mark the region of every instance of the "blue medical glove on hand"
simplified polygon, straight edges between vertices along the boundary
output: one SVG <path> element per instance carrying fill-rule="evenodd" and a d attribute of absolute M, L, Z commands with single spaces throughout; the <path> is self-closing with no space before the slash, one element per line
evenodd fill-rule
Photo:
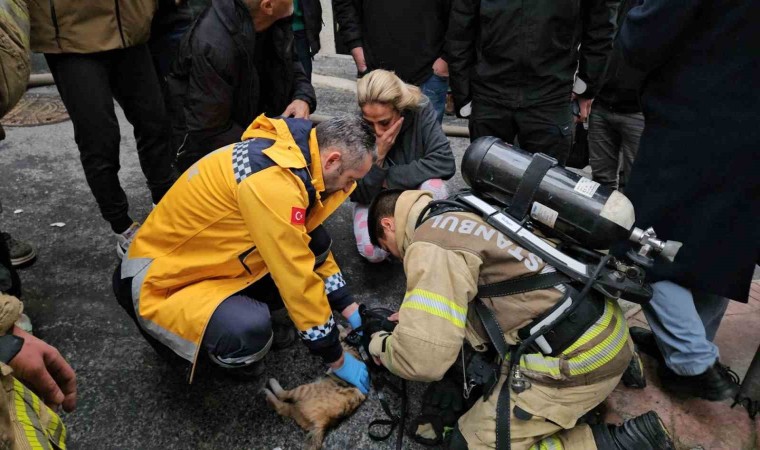
<path fill-rule="evenodd" d="M 369 375 L 365 363 L 357 359 L 353 355 L 344 352 L 344 363 L 339 369 L 333 369 L 334 374 L 345 381 L 357 387 L 365 396 L 369 391 Z"/>
<path fill-rule="evenodd" d="M 354 330 L 358 329 L 362 324 L 361 316 L 359 312 L 359 311 L 358 307 L 347 319 L 351 326 Z M 363 335 L 362 331 L 358 332 L 359 335 Z"/>

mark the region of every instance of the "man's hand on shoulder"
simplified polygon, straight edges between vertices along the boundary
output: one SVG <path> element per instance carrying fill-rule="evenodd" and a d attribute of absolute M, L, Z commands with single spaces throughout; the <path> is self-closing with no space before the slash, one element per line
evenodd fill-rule
<path fill-rule="evenodd" d="M 14 372 L 14 376 L 27 385 L 51 407 L 63 406 L 64 411 L 70 412 L 75 409 L 77 400 L 76 383 L 76 374 L 72 368 L 55 348 L 36 337 L 14 326 L 13 334 L 24 339 L 24 344 L 20 351 L 9 363 Z"/>
<path fill-rule="evenodd" d="M 310 113 L 310 108 L 308 103 L 300 99 L 296 99 L 290 103 L 282 114 L 282 116 L 287 117 L 300 118 L 305 119 L 309 119 Z"/>

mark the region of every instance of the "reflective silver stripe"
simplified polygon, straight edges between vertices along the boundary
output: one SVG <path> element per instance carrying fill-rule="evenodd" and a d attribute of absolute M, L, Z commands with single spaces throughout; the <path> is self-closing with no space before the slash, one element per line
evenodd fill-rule
<path fill-rule="evenodd" d="M 33 448 L 46 449 L 50 449 L 50 446 L 48 438 L 44 432 L 40 421 L 40 417 L 34 409 L 34 398 L 32 392 L 23 385 L 23 401 L 26 413 L 27 416 L 35 432 L 37 438 L 37 442 L 29 442 Z M 46 406 L 40 403 L 40 399 L 37 399 L 38 407 L 42 408 Z M 29 437 L 28 430 L 27 432 L 27 438 Z"/>
<path fill-rule="evenodd" d="M 337 272 L 324 280 L 325 290 L 327 295 L 328 295 L 337 290 L 347 285 L 343 277 L 341 272 Z"/>
<path fill-rule="evenodd" d="M 270 350 L 273 340 L 273 332 L 264 348 L 253 354 L 235 358 L 225 358 L 209 353 L 209 358 L 221 367 L 232 368 L 237 368 L 249 365 L 262 359 L 267 355 Z"/>
<path fill-rule="evenodd" d="M 408 308 L 419 309 L 447 320 L 459 328 L 464 328 L 466 323 L 466 317 L 465 310 L 441 295 L 420 289 L 414 289 L 411 294 L 406 297 L 403 302 L 401 308 Z"/>
<path fill-rule="evenodd" d="M 612 333 L 602 342 L 590 349 L 572 358 L 567 360 L 570 376 L 589 373 L 599 368 L 614 358 L 624 346 L 627 339 L 627 326 L 622 311 L 615 301 L 608 300 L 605 305 L 605 312 L 589 329 L 602 326 L 606 328 L 610 324 L 604 325 L 605 321 L 616 320 L 615 325 Z M 548 375 L 558 379 L 561 378 L 560 365 L 560 358 L 545 356 L 539 353 L 522 355 L 521 365 L 528 370 Z M 584 336 L 588 336 L 588 331 L 579 340 L 584 339 Z"/>
<path fill-rule="evenodd" d="M 148 270 L 153 261 L 151 258 L 125 258 L 122 264 L 121 275 L 122 279 L 132 277 L 131 291 L 134 311 L 141 327 L 160 342 L 170 348 L 181 357 L 191 362 L 194 361 L 197 348 L 195 343 L 180 336 L 141 316 L 139 310 L 139 300 L 143 283 Z"/>

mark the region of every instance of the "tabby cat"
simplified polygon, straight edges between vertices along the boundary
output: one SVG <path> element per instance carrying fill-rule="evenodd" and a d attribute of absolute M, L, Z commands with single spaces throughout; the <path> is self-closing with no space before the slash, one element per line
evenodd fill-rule
<path fill-rule="evenodd" d="M 262 391 L 266 396 L 267 403 L 280 415 L 294 419 L 299 426 L 308 432 L 306 449 L 311 450 L 317 450 L 322 448 L 323 439 L 328 428 L 334 426 L 344 418 L 350 416 L 366 399 L 365 395 L 358 389 L 341 380 L 334 376 L 326 375 L 314 382 L 302 385 L 290 390 L 284 390 L 276 379 L 272 378 L 267 381 L 268 387 L 264 387 Z M 344 350 L 357 356 L 355 350 L 343 343 Z M 341 335 L 345 336 L 345 331 L 341 329 Z"/>

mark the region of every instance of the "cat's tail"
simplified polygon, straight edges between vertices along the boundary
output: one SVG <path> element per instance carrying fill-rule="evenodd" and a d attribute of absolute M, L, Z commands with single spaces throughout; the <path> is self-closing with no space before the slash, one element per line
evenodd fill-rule
<path fill-rule="evenodd" d="M 306 450 L 320 450 L 325 436 L 325 428 L 312 428 L 307 435 L 307 439 Z"/>

